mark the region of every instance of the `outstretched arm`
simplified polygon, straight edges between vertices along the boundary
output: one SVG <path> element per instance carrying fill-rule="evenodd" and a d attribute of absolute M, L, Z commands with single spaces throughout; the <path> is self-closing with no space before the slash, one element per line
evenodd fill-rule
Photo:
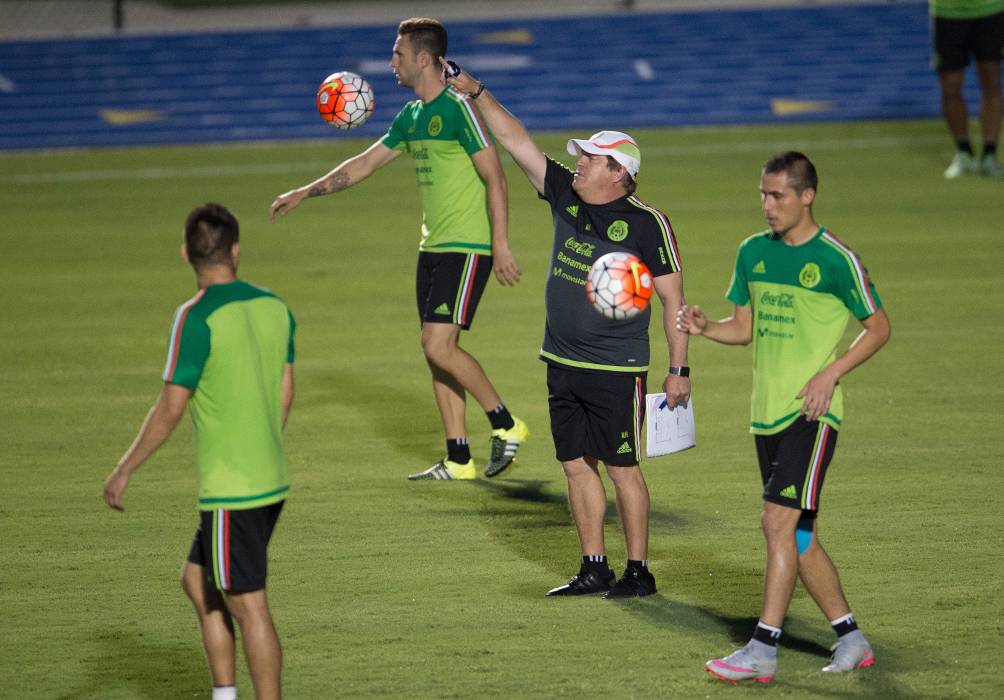
<path fill-rule="evenodd" d="M 117 510 L 124 510 L 122 499 L 132 474 L 165 442 L 174 430 L 183 415 L 192 391 L 188 388 L 177 384 L 165 383 L 161 395 L 148 414 L 136 438 L 104 483 L 104 501 L 111 507 Z"/>
<path fill-rule="evenodd" d="M 498 141 L 510 154 L 526 175 L 530 183 L 539 193 L 543 193 L 547 163 L 546 158 L 533 141 L 522 123 L 495 99 L 493 95 L 479 82 L 462 70 L 457 76 L 447 78 L 447 82 L 461 92 L 467 94 L 476 104 L 488 126 Z M 446 61 L 440 58 L 443 68 L 448 68 Z"/>
<path fill-rule="evenodd" d="M 816 420 L 827 412 L 838 380 L 874 355 L 890 338 L 890 324 L 884 309 L 879 309 L 876 313 L 860 321 L 863 329 L 844 354 L 815 375 L 800 391 L 796 398 L 804 398 L 802 412 L 809 421 Z"/>
<path fill-rule="evenodd" d="M 663 324 L 670 353 L 669 364 L 673 366 L 688 366 L 688 356 L 689 334 L 678 328 L 675 323 L 678 313 L 684 306 L 684 297 L 682 271 L 654 277 L 654 287 L 663 307 Z M 671 410 L 677 405 L 686 403 L 691 393 L 691 385 L 689 377 L 683 377 L 667 373 L 663 386 L 667 404 Z"/>
<path fill-rule="evenodd" d="M 474 153 L 471 157 L 478 174 L 485 183 L 487 191 L 487 198 L 492 234 L 492 258 L 493 270 L 499 282 L 506 286 L 513 286 L 519 281 L 520 271 L 508 243 L 508 205 L 507 182 L 495 146 L 490 146 Z"/>
<path fill-rule="evenodd" d="M 379 140 L 363 152 L 341 163 L 326 175 L 308 184 L 280 195 L 272 202 L 270 220 L 274 222 L 277 214 L 285 215 L 296 207 L 306 198 L 342 191 L 359 182 L 400 155 L 400 151 L 388 148 Z"/>
<path fill-rule="evenodd" d="M 750 343 L 752 339 L 752 311 L 751 306 L 742 306 L 736 305 L 732 316 L 716 321 L 708 320 L 699 306 L 688 306 L 684 303 L 676 314 L 676 327 L 679 331 L 694 335 L 701 335 L 717 342 L 730 345 L 745 345 Z"/>

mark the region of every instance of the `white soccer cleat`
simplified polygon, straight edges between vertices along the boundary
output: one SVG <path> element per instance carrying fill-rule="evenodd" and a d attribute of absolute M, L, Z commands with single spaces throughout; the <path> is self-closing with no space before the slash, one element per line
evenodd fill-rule
<path fill-rule="evenodd" d="M 407 476 L 409 480 L 470 480 L 476 478 L 476 468 L 473 460 L 463 464 L 450 461 L 445 458 L 434 465 L 427 470 Z"/>
<path fill-rule="evenodd" d="M 771 658 L 758 652 L 752 642 L 723 658 L 711 660 L 706 663 L 706 670 L 717 678 L 734 683 L 746 680 L 754 680 L 761 683 L 769 683 L 773 678 L 776 671 L 776 657 Z"/>
<path fill-rule="evenodd" d="M 976 175 L 979 171 L 979 165 L 976 159 L 972 154 L 962 151 L 958 151 L 948 167 L 944 172 L 945 179 L 954 179 L 968 175 Z"/>
<path fill-rule="evenodd" d="M 875 660 L 872 650 L 867 641 L 861 642 L 838 642 L 831 647 L 832 654 L 830 663 L 821 670 L 825 672 L 846 672 L 872 666 Z"/>

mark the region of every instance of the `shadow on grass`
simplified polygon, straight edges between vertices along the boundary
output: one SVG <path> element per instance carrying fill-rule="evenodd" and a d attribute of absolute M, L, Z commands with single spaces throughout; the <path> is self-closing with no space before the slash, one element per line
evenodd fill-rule
<path fill-rule="evenodd" d="M 124 691 L 134 698 L 160 698 L 202 697 L 207 694 L 210 681 L 205 659 L 202 654 L 197 628 L 193 623 L 191 644 L 164 643 L 136 631 L 119 628 L 100 628 L 93 630 L 82 645 L 87 649 L 85 658 L 88 665 L 85 679 L 74 688 L 59 696 L 57 700 L 79 700 L 89 698 L 104 698 Z"/>
<path fill-rule="evenodd" d="M 325 401 L 342 406 L 344 410 L 354 414 L 362 414 L 371 425 L 373 434 L 393 451 L 414 458 L 417 464 L 424 464 L 431 455 L 442 449 L 441 425 L 436 417 L 430 379 L 429 388 L 410 387 L 402 383 L 382 383 L 370 373 L 354 371 L 324 371 L 314 380 L 330 387 L 330 393 L 324 395 Z M 422 352 L 416 345 L 415 353 Z M 437 436 L 428 440 L 427 436 Z"/>

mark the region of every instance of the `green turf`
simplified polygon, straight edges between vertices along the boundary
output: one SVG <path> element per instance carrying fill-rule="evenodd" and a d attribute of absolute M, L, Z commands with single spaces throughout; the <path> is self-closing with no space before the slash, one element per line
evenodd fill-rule
<path fill-rule="evenodd" d="M 644 464 L 653 499 L 651 557 L 661 594 L 635 603 L 546 599 L 542 593 L 577 569 L 577 545 L 548 431 L 544 367 L 537 359 L 551 234 L 548 212 L 510 162 L 512 243 L 525 277 L 516 290 L 490 286 L 465 345 L 479 358 L 513 410 L 528 421 L 534 434 L 506 478 L 472 483 L 410 483 L 403 477 L 437 460 L 443 448 L 412 306 L 419 209 L 411 165 L 403 158 L 351 192 L 308 202 L 276 226 L 266 220 L 273 195 L 316 176 L 364 144 L 336 137 L 321 143 L 0 154 L 0 290 L 4 303 L 0 367 L 0 434 L 3 446 L 0 696 L 14 698 L 205 698 L 207 681 L 194 618 L 175 581 L 196 523 L 192 436 L 189 422 L 133 480 L 124 516 L 102 506 L 100 483 L 130 441 L 157 391 L 172 311 L 194 292 L 193 279 L 177 255 L 183 218 L 191 206 L 213 199 L 229 205 L 243 222 L 243 276 L 280 292 L 298 318 L 298 396 L 287 434 L 294 489 L 273 542 L 269 591 L 286 654 L 285 685 L 291 698 L 714 697 L 770 693 L 772 697 L 988 697 L 1000 690 L 1001 471 L 1000 423 L 1004 303 L 999 291 L 1004 183 L 940 177 L 952 152 L 941 123 L 925 121 L 638 132 L 645 156 L 639 195 L 670 213 L 684 257 L 688 298 L 718 316 L 729 310 L 723 296 L 738 241 L 763 226 L 757 195 L 758 167 L 770 153 L 791 146 L 806 149 L 822 173 L 817 218 L 856 248 L 872 271 L 893 323 L 891 345 L 845 381 L 847 417 L 823 497 L 822 530 L 857 616 L 877 649 L 874 669 L 837 678 L 819 673 L 833 632 L 801 589 L 792 604 L 777 680 L 769 690 L 712 683 L 701 664 L 743 642 L 758 611 L 764 552 L 758 528 L 758 476 L 747 426 L 750 350 L 691 343 L 699 448 Z M 468 428 L 480 464 L 487 455 L 487 421 L 472 406 Z M 607 549 L 618 568 L 625 553 L 611 505 Z M 666 345 L 656 329 L 653 366 L 661 369 Z M 541 145 L 558 154 L 566 135 L 545 135 Z M 238 685 L 251 696 L 243 662 Z"/>

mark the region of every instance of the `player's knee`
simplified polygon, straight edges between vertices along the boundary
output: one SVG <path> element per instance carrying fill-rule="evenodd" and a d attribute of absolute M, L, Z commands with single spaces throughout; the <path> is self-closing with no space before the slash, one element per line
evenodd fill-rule
<path fill-rule="evenodd" d="M 630 466 L 613 466 L 607 465 L 607 472 L 615 486 L 620 487 L 631 486 L 644 483 L 641 473 L 640 467 L 636 465 Z"/>
<path fill-rule="evenodd" d="M 422 341 L 422 350 L 428 362 L 433 365 L 440 368 L 446 368 L 449 363 L 449 358 L 452 351 L 452 346 L 444 339 L 437 336 L 423 334 Z"/>

